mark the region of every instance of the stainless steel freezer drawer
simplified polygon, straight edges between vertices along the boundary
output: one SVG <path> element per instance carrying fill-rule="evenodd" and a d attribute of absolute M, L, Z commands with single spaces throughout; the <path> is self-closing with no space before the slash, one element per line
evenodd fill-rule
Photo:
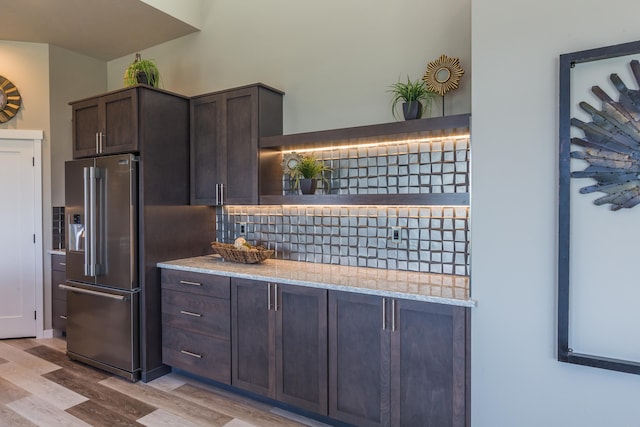
<path fill-rule="evenodd" d="M 63 287 L 67 292 L 67 354 L 72 358 L 128 378 L 133 381 L 138 379 L 140 367 L 138 327 L 139 327 L 139 293 L 121 291 L 71 282 L 67 282 Z"/>

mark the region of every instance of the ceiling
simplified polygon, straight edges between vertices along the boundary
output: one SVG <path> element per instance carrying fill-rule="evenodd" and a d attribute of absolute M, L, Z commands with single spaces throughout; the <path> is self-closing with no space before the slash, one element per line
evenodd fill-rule
<path fill-rule="evenodd" d="M 158 44 L 198 31 L 198 29 L 139 0 L 0 0 L 0 40 L 33 42 L 50 44 L 106 61 L 121 57 Z"/>

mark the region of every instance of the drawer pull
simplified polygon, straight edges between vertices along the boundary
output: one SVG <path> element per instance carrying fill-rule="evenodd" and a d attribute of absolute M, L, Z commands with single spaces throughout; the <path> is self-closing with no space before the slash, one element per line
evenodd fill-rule
<path fill-rule="evenodd" d="M 59 319 L 66 320 L 67 320 L 67 316 L 63 315 L 58 316 L 61 318 Z"/>
<path fill-rule="evenodd" d="M 180 284 L 188 285 L 193 286 L 202 286 L 202 284 L 197 282 L 188 281 L 184 280 L 180 280 Z"/>
<path fill-rule="evenodd" d="M 186 315 L 196 317 L 202 317 L 202 314 L 192 312 L 188 311 L 181 310 L 180 313 Z"/>
<path fill-rule="evenodd" d="M 62 266 L 66 266 L 66 262 L 60 262 L 59 265 Z"/>
<path fill-rule="evenodd" d="M 201 356 L 203 355 L 195 353 L 185 350 L 181 350 L 181 353 L 189 356 L 194 357 L 199 359 L 203 357 Z"/>

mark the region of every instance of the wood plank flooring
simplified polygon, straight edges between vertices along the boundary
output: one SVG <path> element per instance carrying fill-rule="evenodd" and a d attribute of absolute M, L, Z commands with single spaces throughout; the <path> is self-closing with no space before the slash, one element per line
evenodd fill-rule
<path fill-rule="evenodd" d="M 83 364 L 69 360 L 65 354 L 66 344 L 63 338 L 47 339 L 20 339 L 0 340 L 0 427 L 112 426 L 146 426 L 153 427 L 176 426 L 186 427 L 199 426 L 226 427 L 293 427 L 302 426 L 323 427 L 327 425 L 275 408 L 176 374 L 169 374 L 148 383 L 133 383 Z"/>

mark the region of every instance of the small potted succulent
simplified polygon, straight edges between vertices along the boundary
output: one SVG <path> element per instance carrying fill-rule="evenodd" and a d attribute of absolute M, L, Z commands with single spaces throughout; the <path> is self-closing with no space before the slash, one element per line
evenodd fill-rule
<path fill-rule="evenodd" d="M 429 90 L 424 81 L 420 80 L 411 81 L 408 75 L 406 84 L 400 81 L 390 86 L 389 92 L 393 94 L 392 105 L 392 111 L 393 115 L 397 120 L 396 107 L 398 103 L 402 102 L 403 109 L 403 113 L 405 120 L 409 120 L 421 118 L 423 110 L 423 105 L 421 101 L 424 101 L 426 109 L 430 111 L 431 105 L 438 94 Z"/>
<path fill-rule="evenodd" d="M 290 176 L 294 181 L 294 189 L 298 189 L 304 194 L 314 194 L 317 186 L 317 180 L 320 179 L 328 183 L 324 175 L 326 172 L 330 172 L 332 169 L 325 165 L 324 162 L 318 159 L 313 155 L 302 155 L 295 153 L 291 153 L 285 156 L 282 164 L 284 172 Z"/>
<path fill-rule="evenodd" d="M 138 84 L 144 84 L 155 87 L 158 87 L 160 82 L 160 74 L 156 64 L 155 64 L 154 60 L 148 59 L 142 59 L 140 53 L 136 53 L 135 59 L 126 70 L 124 76 L 124 86 L 132 86 Z"/>

